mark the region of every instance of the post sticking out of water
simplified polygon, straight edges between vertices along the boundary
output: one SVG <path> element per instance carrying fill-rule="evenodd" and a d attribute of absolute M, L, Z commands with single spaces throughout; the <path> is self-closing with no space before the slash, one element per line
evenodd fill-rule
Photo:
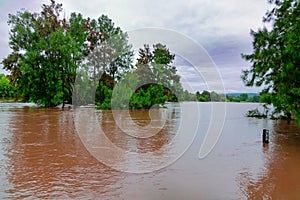
<path fill-rule="evenodd" d="M 263 129 L 263 133 L 262 137 L 263 143 L 269 143 L 269 130 L 267 129 Z"/>

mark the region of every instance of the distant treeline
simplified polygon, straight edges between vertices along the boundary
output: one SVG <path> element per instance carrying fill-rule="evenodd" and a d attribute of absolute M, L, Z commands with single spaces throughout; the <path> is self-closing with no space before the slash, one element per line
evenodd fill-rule
<path fill-rule="evenodd" d="M 252 102 L 257 103 L 261 101 L 261 99 L 259 95 L 260 94 L 246 93 L 236 93 L 234 94 L 227 94 L 226 97 L 227 102 Z"/>
<path fill-rule="evenodd" d="M 256 102 L 260 102 L 260 96 L 257 94 L 249 93 L 231 93 L 224 95 L 226 94 L 219 94 L 213 91 L 211 92 L 204 90 L 201 94 L 198 90 L 195 95 L 197 101 L 204 102 L 211 102 L 209 101 L 216 102 Z"/>

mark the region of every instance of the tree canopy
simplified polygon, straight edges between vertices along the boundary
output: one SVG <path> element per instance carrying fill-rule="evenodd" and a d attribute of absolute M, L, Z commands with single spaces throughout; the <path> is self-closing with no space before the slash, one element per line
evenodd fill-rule
<path fill-rule="evenodd" d="M 154 106 L 164 105 L 166 101 L 177 101 L 178 96 L 182 95 L 183 91 L 180 81 L 180 77 L 176 74 L 176 67 L 171 65 L 176 55 L 173 55 L 165 45 L 158 43 L 159 44 L 154 44 L 152 49 L 147 43 L 144 47 L 139 49 L 139 53 L 135 67 L 120 80 L 120 82 L 117 82 L 113 92 L 107 92 L 109 100 L 111 98 L 113 109 L 148 109 Z M 104 99 L 103 102 L 99 104 L 100 108 L 109 106 L 108 101 Z"/>
<path fill-rule="evenodd" d="M 126 97 L 131 109 L 149 108 L 155 105 L 163 104 L 167 101 L 177 101 L 179 96 L 183 93 L 179 75 L 176 74 L 176 67 L 171 64 L 175 57 L 165 45 L 159 43 L 150 48 L 148 44 L 139 50 L 139 57 L 135 66 L 133 64 L 133 53 L 132 46 L 128 42 L 128 37 L 107 15 L 102 15 L 97 19 L 85 18 L 79 13 L 71 13 L 70 17 L 65 16 L 62 5 L 52 0 L 49 5 L 43 4 L 40 12 L 34 13 L 24 10 L 19 11 L 15 14 L 9 14 L 8 24 L 10 28 L 9 44 L 12 51 L 2 62 L 5 70 L 10 71 L 9 79 L 1 77 L 3 87 L 10 85 L 22 100 L 36 103 L 46 107 L 52 107 L 62 103 L 73 101 L 76 105 L 95 103 L 99 109 L 110 109 L 114 89 L 119 96 L 115 99 L 120 109 L 127 108 L 122 101 Z M 128 84 L 136 83 L 139 87 L 134 89 L 133 93 L 126 85 L 118 86 L 126 77 L 130 79 Z M 6 93 L 2 92 L 6 96 L 10 96 Z"/>
<path fill-rule="evenodd" d="M 181 84 L 179 75 L 176 74 L 177 71 L 175 66 L 172 65 L 175 55 L 171 53 L 167 47 L 162 44 L 158 43 L 153 45 L 152 50 L 149 45 L 145 43 L 144 47 L 139 49 L 139 55 L 134 73 L 136 74 L 138 80 L 137 84 L 141 86 L 136 90 L 135 94 L 131 97 L 130 106 L 136 108 L 140 108 L 142 107 L 149 108 L 154 105 L 164 104 L 167 100 L 170 101 L 178 101 L 179 94 L 183 92 Z M 145 101 L 141 99 L 149 99 Z"/>
<path fill-rule="evenodd" d="M 300 78 L 300 36 L 300 4 L 299 0 L 268 0 L 275 6 L 272 10 L 267 12 L 263 20 L 266 23 L 273 27 L 270 30 L 265 27 L 256 31 L 251 30 L 251 34 L 253 37 L 253 52 L 250 54 L 245 54 L 241 56 L 252 64 L 250 68 L 243 71 L 242 78 L 247 86 L 262 86 L 263 88 L 261 95 L 267 104 L 272 104 L 275 108 L 275 113 L 283 114 L 288 118 L 300 119 Z"/>
<path fill-rule="evenodd" d="M 72 95 L 75 79 L 79 71 L 87 68 L 84 68 L 88 61 L 93 64 L 94 72 L 97 70 L 110 75 L 115 80 L 120 79 L 123 73 L 130 68 L 133 54 L 130 46 L 127 41 L 127 35 L 120 28 L 115 26 L 111 19 L 104 15 L 101 16 L 97 19 L 84 18 L 81 14 L 72 13 L 70 17 L 66 18 L 63 11 L 62 5 L 51 0 L 50 6 L 43 4 L 41 12 L 37 13 L 32 13 L 25 10 L 20 11 L 15 14 L 9 14 L 9 18 L 8 23 L 10 27 L 10 31 L 9 44 L 12 51 L 2 62 L 6 70 L 10 71 L 11 82 L 17 86 L 17 90 L 24 101 L 31 101 L 47 107 L 51 107 L 66 102 L 71 102 Z M 97 56 L 102 56 L 97 64 L 90 61 Z"/>
<path fill-rule="evenodd" d="M 3 74 L 0 74 L 0 97 L 10 98 L 14 97 L 15 93 L 15 89 L 11 83 L 8 77 Z"/>

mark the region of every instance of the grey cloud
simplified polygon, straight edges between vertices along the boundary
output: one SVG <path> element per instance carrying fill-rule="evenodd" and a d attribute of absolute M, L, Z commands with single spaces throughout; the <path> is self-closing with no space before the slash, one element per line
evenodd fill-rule
<path fill-rule="evenodd" d="M 250 65 L 241 59 L 240 53 L 244 52 L 246 53 L 251 52 L 251 39 L 249 36 L 249 30 L 263 26 L 261 18 L 269 7 L 267 1 L 257 0 L 221 0 L 217 1 L 203 0 L 175 1 L 168 0 L 164 1 L 154 0 L 93 0 L 88 2 L 80 0 L 62 0 L 67 15 L 74 11 L 82 13 L 86 17 L 96 18 L 103 14 L 107 14 L 114 21 L 116 25 L 127 31 L 148 27 L 167 28 L 186 35 L 205 48 L 209 55 L 216 65 L 223 79 L 226 90 L 231 91 L 241 91 L 258 90 L 258 89 L 245 88 L 239 77 L 242 68 Z M 14 13 L 24 7 L 30 10 L 39 10 L 41 3 L 49 3 L 49 0 L 37 1 L 4 0 L 0 11 L 1 19 L 0 23 L 5 27 L 0 30 L 2 36 L 6 40 L 0 40 L 1 45 L 0 52 L 0 59 L 6 57 L 9 52 L 8 43 L 8 27 L 6 24 L 8 13 Z M 201 64 L 209 62 L 204 60 L 199 59 L 199 55 L 194 55 L 192 51 L 196 50 L 192 47 L 188 49 L 180 49 L 185 55 L 196 57 L 191 64 L 198 65 L 200 60 Z M 188 70 L 179 72 L 192 78 L 187 78 L 189 84 L 201 87 L 204 85 L 200 82 Z M 177 42 L 175 37 L 173 42 L 179 46 L 182 45 Z"/>

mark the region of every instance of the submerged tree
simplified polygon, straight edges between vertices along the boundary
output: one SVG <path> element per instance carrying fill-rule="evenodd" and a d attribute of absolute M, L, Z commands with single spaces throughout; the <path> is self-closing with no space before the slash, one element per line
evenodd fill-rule
<path fill-rule="evenodd" d="M 154 45 L 153 44 L 153 49 L 150 48 L 149 45 L 144 45 L 144 48 L 139 49 L 139 56 L 138 60 L 136 67 L 136 72 L 138 76 L 140 84 L 144 85 L 141 89 L 146 90 L 151 84 L 149 83 L 155 84 L 159 84 L 163 86 L 164 93 L 167 97 L 167 100 L 172 101 L 178 101 L 178 97 L 183 91 L 180 81 L 180 77 L 177 73 L 177 69 L 172 64 L 175 58 L 175 55 L 171 53 L 165 45 L 159 43 Z M 142 83 L 146 83 L 145 85 Z"/>
<path fill-rule="evenodd" d="M 10 35 L 9 42 L 10 46 L 13 51 L 7 58 L 3 60 L 4 68 L 11 71 L 13 83 L 16 83 L 19 91 L 24 100 L 31 101 L 48 107 L 57 105 L 66 101 L 70 101 L 72 91 L 73 83 L 75 79 L 77 66 L 84 56 L 84 45 L 86 34 L 83 27 L 84 20 L 81 15 L 72 14 L 69 22 L 61 16 L 63 11 L 62 4 L 57 4 L 52 0 L 50 5 L 43 5 L 41 13 L 31 13 L 27 11 L 21 11 L 14 15 L 10 14 L 8 23 L 10 26 Z"/>
<path fill-rule="evenodd" d="M 78 73 L 83 78 L 80 84 L 80 88 L 88 88 L 92 91 L 93 87 L 87 85 L 94 81 L 96 87 L 105 83 L 99 83 L 106 78 L 112 79 L 114 81 L 119 80 L 126 71 L 130 70 L 133 54 L 131 47 L 128 43 L 127 34 L 122 31 L 119 27 L 115 27 L 114 23 L 107 16 L 103 15 L 96 20 L 88 18 L 86 19 L 80 14 L 73 13 L 67 19 L 64 15 L 62 5 L 51 0 L 50 6 L 43 4 L 41 12 L 37 13 L 22 10 L 15 14 L 10 14 L 8 22 L 10 29 L 9 45 L 13 51 L 2 62 L 6 70 L 10 71 L 11 83 L 17 86 L 18 92 L 23 100 L 34 102 L 47 107 L 51 107 L 66 102 L 71 102 L 74 88 L 75 79 Z M 87 71 L 85 75 L 81 73 L 89 67 L 94 68 L 94 73 L 91 74 Z M 101 79 L 102 74 L 108 75 Z"/>
<path fill-rule="evenodd" d="M 15 96 L 15 89 L 13 85 L 11 83 L 8 77 L 3 74 L 0 74 L 0 97 L 10 98 Z"/>
<path fill-rule="evenodd" d="M 164 45 L 159 43 L 154 45 L 152 52 L 149 45 L 144 45 L 144 48 L 139 49 L 139 55 L 136 72 L 140 75 L 140 79 L 147 78 L 148 81 L 151 81 L 165 85 L 167 87 L 173 87 L 174 84 L 180 82 L 180 76 L 176 74 L 177 71 L 175 66 L 171 65 L 174 61 L 175 55 L 170 52 L 168 48 Z"/>
<path fill-rule="evenodd" d="M 154 98 L 148 104 L 146 103 L 139 105 L 136 103 L 135 107 L 142 107 L 143 105 L 147 108 L 152 106 L 156 104 L 163 104 L 167 101 L 178 101 L 176 94 L 183 92 L 180 81 L 180 77 L 175 73 L 177 72 L 176 67 L 172 65 L 175 58 L 175 55 L 171 53 L 165 45 L 159 43 L 153 45 L 153 49 L 150 48 L 149 45 L 144 44 L 144 47 L 139 49 L 139 57 L 137 61 L 136 70 L 141 87 L 135 92 L 139 95 L 133 95 L 131 103 L 134 104 L 134 102 L 140 102 L 136 99 L 142 98 L 147 99 L 149 95 Z"/>
<path fill-rule="evenodd" d="M 86 59 L 87 64 L 90 66 L 91 71 L 92 87 L 96 91 L 95 102 L 98 108 L 103 109 L 109 109 L 110 105 L 111 97 L 114 86 L 132 67 L 132 63 L 133 53 L 132 46 L 128 42 L 128 37 L 127 33 L 122 31 L 120 27 L 117 27 L 109 17 L 105 15 L 101 15 L 97 20 L 88 20 L 88 25 L 89 33 L 88 38 L 90 49 L 90 51 Z"/>
<path fill-rule="evenodd" d="M 171 65 L 176 55 L 171 54 L 168 48 L 165 45 L 157 44 L 153 46 L 152 50 L 149 45 L 144 45 L 144 47 L 139 49 L 139 56 L 137 60 L 136 68 L 129 73 L 117 83 L 113 93 L 112 99 L 113 109 L 149 109 L 154 106 L 164 105 L 168 101 L 178 101 L 176 94 L 183 96 L 183 92 L 179 75 L 176 74 L 176 67 Z"/>
<path fill-rule="evenodd" d="M 244 59 L 252 63 L 250 70 L 244 70 L 242 77 L 243 80 L 247 86 L 263 86 L 264 88 L 261 94 L 263 99 L 268 99 L 267 103 L 273 104 L 276 113 L 284 113 L 289 119 L 294 118 L 299 120 L 300 118 L 300 64 L 300 10 L 300 4 L 299 0 L 269 0 L 269 2 L 274 4 L 274 9 L 268 12 L 264 18 L 264 22 L 274 25 L 271 30 L 265 28 L 250 32 L 254 39 L 253 44 L 253 53 L 248 55 L 243 55 Z"/>

